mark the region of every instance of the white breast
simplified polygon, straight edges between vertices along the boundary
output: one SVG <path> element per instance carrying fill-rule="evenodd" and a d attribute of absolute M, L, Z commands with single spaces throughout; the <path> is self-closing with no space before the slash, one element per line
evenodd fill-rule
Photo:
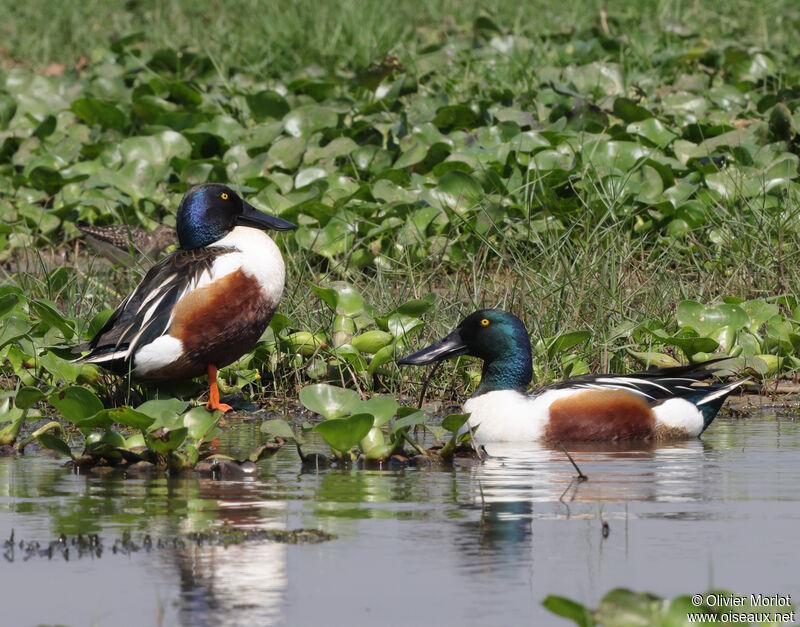
<path fill-rule="evenodd" d="M 473 429 L 480 425 L 476 435 L 476 440 L 481 443 L 534 441 L 541 437 L 549 419 L 549 407 L 555 400 L 569 396 L 579 391 L 572 389 L 552 390 L 534 397 L 511 390 L 492 391 L 469 399 L 464 403 L 464 411 L 470 413 L 469 424 Z"/>
<path fill-rule="evenodd" d="M 240 269 L 246 274 L 257 280 L 268 302 L 277 305 L 282 295 L 285 279 L 285 264 L 279 249 L 270 237 L 262 230 L 249 227 L 237 226 L 225 237 L 210 246 L 233 248 L 238 251 L 220 256 L 214 263 L 211 270 L 212 281 Z"/>

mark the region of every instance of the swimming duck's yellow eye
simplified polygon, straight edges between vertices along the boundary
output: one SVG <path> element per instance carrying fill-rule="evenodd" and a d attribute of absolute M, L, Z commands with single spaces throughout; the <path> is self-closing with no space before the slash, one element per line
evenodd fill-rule
<path fill-rule="evenodd" d="M 228 193 L 224 192 L 221 195 L 221 199 L 224 200 L 228 200 L 229 196 Z"/>
<path fill-rule="evenodd" d="M 483 318 L 480 323 L 481 325 L 481 326 L 485 327 L 489 326 L 490 322 L 490 320 L 486 318 Z"/>

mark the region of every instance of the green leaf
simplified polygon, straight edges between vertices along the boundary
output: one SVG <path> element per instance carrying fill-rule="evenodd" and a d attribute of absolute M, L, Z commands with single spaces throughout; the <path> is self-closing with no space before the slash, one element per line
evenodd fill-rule
<path fill-rule="evenodd" d="M 328 305 L 335 313 L 346 316 L 353 317 L 360 315 L 364 310 L 364 300 L 359 291 L 354 288 L 351 284 L 341 281 L 331 283 L 326 287 L 311 285 L 312 291 Z"/>
<path fill-rule="evenodd" d="M 396 433 L 401 430 L 424 424 L 427 422 L 427 415 L 421 410 L 411 410 L 411 413 L 408 413 L 399 418 L 392 423 L 392 432 Z M 397 411 L 399 416 L 402 410 L 408 410 L 411 408 L 401 408 Z"/>
<path fill-rule="evenodd" d="M 20 389 L 17 393 L 14 400 L 16 407 L 20 409 L 28 409 L 38 402 L 45 398 L 45 394 L 39 389 L 34 387 L 27 386 Z"/>
<path fill-rule="evenodd" d="M 469 418 L 470 414 L 468 413 L 462 413 L 460 414 L 452 414 L 445 417 L 442 422 L 441 427 L 452 433 L 457 433 Z"/>
<path fill-rule="evenodd" d="M 374 418 L 371 414 L 354 414 L 349 417 L 336 420 L 327 420 L 316 425 L 315 429 L 332 448 L 341 451 L 347 451 L 358 444 L 369 432 L 373 428 Z"/>
<path fill-rule="evenodd" d="M 31 308 L 41 320 L 50 326 L 58 328 L 62 333 L 68 342 L 74 335 L 74 329 L 73 324 L 69 321 L 51 305 L 41 300 L 34 300 L 29 303 Z"/>
<path fill-rule="evenodd" d="M 84 122 L 89 125 L 98 125 L 104 128 L 110 128 L 120 130 L 125 128 L 127 121 L 125 114 L 117 108 L 114 104 L 89 97 L 84 97 L 74 100 L 71 106 L 71 110 Z"/>
<path fill-rule="evenodd" d="M 154 436 L 151 432 L 144 435 L 146 446 L 157 453 L 165 455 L 172 451 L 176 450 L 184 441 L 188 434 L 188 429 L 185 427 L 171 430 L 160 436 Z"/>
<path fill-rule="evenodd" d="M 653 117 L 652 113 L 632 100 L 625 98 L 616 98 L 613 105 L 613 111 L 616 116 L 622 119 L 626 123 L 642 121 Z"/>
<path fill-rule="evenodd" d="M 373 396 L 372 398 L 362 401 L 353 405 L 350 410 L 354 413 L 368 413 L 374 416 L 375 426 L 379 427 L 389 422 L 396 413 L 399 406 L 396 400 L 387 396 Z"/>
<path fill-rule="evenodd" d="M 103 410 L 103 405 L 99 398 L 92 392 L 86 388 L 79 386 L 71 386 L 56 391 L 49 396 L 48 400 L 53 407 L 63 415 L 69 421 L 77 424 Z"/>
<path fill-rule="evenodd" d="M 587 330 L 565 331 L 552 340 L 548 347 L 547 353 L 549 358 L 553 357 L 572 348 L 577 345 L 587 341 L 591 336 L 591 332 Z"/>
<path fill-rule="evenodd" d="M 389 344 L 392 340 L 392 334 L 381 330 L 371 330 L 353 337 L 351 343 L 354 348 L 364 354 L 374 354 Z"/>
<path fill-rule="evenodd" d="M 285 420 L 277 419 L 263 421 L 260 427 L 260 431 L 265 434 L 283 438 L 289 440 L 294 440 L 296 439 L 293 428 Z"/>
<path fill-rule="evenodd" d="M 592 613 L 589 609 L 582 605 L 565 597 L 554 595 L 549 595 L 542 601 L 542 605 L 551 612 L 557 615 L 570 620 L 581 627 L 592 627 L 596 624 L 593 618 Z"/>
<path fill-rule="evenodd" d="M 115 423 L 141 430 L 146 430 L 153 424 L 154 420 L 152 417 L 144 413 L 133 409 L 129 407 L 121 407 L 107 410 L 109 418 Z"/>
<path fill-rule="evenodd" d="M 74 460 L 74 456 L 70 448 L 65 441 L 60 438 L 49 433 L 44 433 L 37 436 L 36 439 L 42 447 L 52 450 L 70 458 Z"/>
<path fill-rule="evenodd" d="M 652 351 L 639 352 L 631 350 L 626 351 L 646 368 L 656 367 L 657 368 L 663 368 L 680 366 L 682 364 L 668 354 Z"/>
<path fill-rule="evenodd" d="M 597 622 L 604 625 L 623 625 L 649 627 L 660 623 L 662 601 L 659 597 L 646 593 L 636 593 L 626 589 L 615 589 L 606 594 L 601 601 L 595 614 Z"/>
<path fill-rule="evenodd" d="M 737 330 L 747 327 L 750 323 L 750 317 L 741 306 L 726 303 L 710 306 L 705 306 L 695 301 L 686 300 L 680 302 L 677 308 L 676 317 L 680 327 L 691 327 L 703 336 L 710 336 L 716 332 L 722 327 L 729 326 Z"/>
<path fill-rule="evenodd" d="M 294 138 L 307 137 L 316 131 L 336 127 L 338 123 L 338 114 L 334 111 L 325 107 L 313 104 L 315 105 L 303 105 L 287 113 L 283 120 L 285 132 Z"/>
<path fill-rule="evenodd" d="M 160 399 L 147 401 L 136 408 L 136 411 L 157 420 L 166 416 L 171 416 L 182 413 L 188 407 L 188 403 L 179 399 L 172 398 L 170 399 Z"/>
<path fill-rule="evenodd" d="M 361 400 L 359 394 L 355 391 L 323 383 L 306 386 L 300 390 L 299 399 L 307 409 L 321 415 L 329 420 L 339 418 L 350 413 L 350 408 Z"/>
<path fill-rule="evenodd" d="M 183 416 L 183 424 L 188 430 L 188 436 L 197 441 L 205 439 L 210 432 L 216 427 L 222 414 L 218 411 L 210 412 L 203 406 L 199 406 L 193 408 Z"/>

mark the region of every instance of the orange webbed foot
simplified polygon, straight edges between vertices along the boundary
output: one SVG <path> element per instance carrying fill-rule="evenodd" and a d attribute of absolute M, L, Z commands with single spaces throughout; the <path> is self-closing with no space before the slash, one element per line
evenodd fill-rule
<path fill-rule="evenodd" d="M 209 399 L 206 405 L 206 409 L 212 412 L 219 409 L 223 414 L 234 409 L 229 405 L 219 402 L 220 398 L 217 383 L 217 368 L 213 365 L 208 365 L 207 370 L 209 382 Z"/>
<path fill-rule="evenodd" d="M 223 414 L 233 409 L 233 407 L 227 404 L 217 402 L 216 404 L 212 404 L 210 400 L 206 405 L 206 409 L 212 412 L 219 409 Z"/>

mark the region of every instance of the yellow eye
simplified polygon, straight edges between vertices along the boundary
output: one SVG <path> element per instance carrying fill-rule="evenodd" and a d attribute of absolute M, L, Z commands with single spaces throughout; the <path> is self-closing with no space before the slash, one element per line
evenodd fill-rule
<path fill-rule="evenodd" d="M 483 318 L 480 323 L 483 327 L 485 327 L 489 326 L 490 322 L 490 320 L 486 318 Z"/>
<path fill-rule="evenodd" d="M 229 196 L 228 193 L 224 192 L 221 195 L 221 199 L 224 200 L 228 200 Z"/>

